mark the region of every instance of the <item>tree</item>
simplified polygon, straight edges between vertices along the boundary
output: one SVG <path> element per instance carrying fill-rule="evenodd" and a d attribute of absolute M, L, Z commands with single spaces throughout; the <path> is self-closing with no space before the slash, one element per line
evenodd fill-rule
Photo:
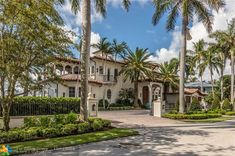
<path fill-rule="evenodd" d="M 229 52 L 231 63 L 231 89 L 230 96 L 231 104 L 233 105 L 233 109 L 235 110 L 234 97 L 234 66 L 235 44 L 235 18 L 231 20 L 231 21 L 228 25 L 227 30 L 223 31 L 217 31 L 212 34 L 211 37 L 215 37 L 218 41 L 219 40 L 220 45 L 224 48 L 224 50 Z"/>
<path fill-rule="evenodd" d="M 172 87 L 176 88 L 177 87 L 178 89 L 178 78 L 177 71 L 178 73 L 178 68 L 174 68 L 176 67 L 178 63 L 176 59 L 171 59 L 169 62 L 165 62 L 161 64 L 160 63 L 159 70 L 161 79 L 166 83 L 168 82 Z"/>
<path fill-rule="evenodd" d="M 88 89 L 88 70 L 90 55 L 90 51 L 91 31 L 91 0 L 70 0 L 71 4 L 72 4 L 71 7 L 72 11 L 76 14 L 80 8 L 80 2 L 82 1 L 81 11 L 82 17 L 82 39 L 81 58 L 81 109 L 80 107 L 81 112 L 81 116 L 86 122 L 88 119 L 88 109 L 87 105 Z M 95 8 L 98 13 L 102 13 L 101 14 L 104 18 L 106 14 L 106 0 L 94 0 L 95 4 Z M 130 4 L 130 0 L 122 0 L 124 8 L 128 11 L 129 9 Z M 65 0 L 56 0 L 58 1 L 62 4 L 64 4 Z"/>
<path fill-rule="evenodd" d="M 210 45 L 207 49 L 204 55 L 205 58 L 204 58 L 203 62 L 200 63 L 198 67 L 199 69 L 204 71 L 207 67 L 209 68 L 210 76 L 211 78 L 212 90 L 213 96 L 214 94 L 214 86 L 213 71 L 216 70 L 218 74 L 219 72 L 219 71 L 218 67 L 221 66 L 221 62 L 218 56 L 218 50 L 216 46 L 214 45 Z"/>
<path fill-rule="evenodd" d="M 182 19 L 182 27 L 181 40 L 182 42 L 180 54 L 180 82 L 179 89 L 180 95 L 179 99 L 180 103 L 180 110 L 179 108 L 180 113 L 184 113 L 184 103 L 185 105 L 184 96 L 184 85 L 185 63 L 185 58 L 187 46 L 186 41 L 187 43 L 187 38 L 190 39 L 190 37 L 188 27 L 192 23 L 195 16 L 196 14 L 199 22 L 203 22 L 203 23 L 209 33 L 212 29 L 212 17 L 211 10 L 209 9 L 214 9 L 218 11 L 220 7 L 224 6 L 224 0 L 170 0 L 154 0 L 155 10 L 155 12 L 152 19 L 154 25 L 156 25 L 160 20 L 164 13 L 169 11 L 168 19 L 167 20 L 166 29 L 169 31 L 174 29 L 178 16 L 181 15 Z"/>
<path fill-rule="evenodd" d="M 138 81 L 142 79 L 151 78 L 152 74 L 152 63 L 149 61 L 148 60 L 151 54 L 150 55 L 147 51 L 147 49 L 136 48 L 135 52 L 134 52 L 129 49 L 128 50 L 128 55 L 125 60 L 125 64 L 120 72 L 120 74 L 123 74 L 124 76 L 124 80 L 125 82 L 128 78 L 133 84 L 134 82 L 134 92 L 135 96 L 134 101 L 134 106 L 137 107 L 138 107 Z"/>
<path fill-rule="evenodd" d="M 106 39 L 108 38 L 101 38 L 101 40 L 97 43 L 92 45 L 92 46 L 100 51 L 101 51 L 102 55 L 103 62 L 102 64 L 103 68 L 103 72 L 104 76 L 108 76 L 106 74 L 106 62 L 108 55 L 111 55 L 112 54 L 111 43 Z M 104 88 L 103 97 L 103 106 L 105 109 L 105 99 L 106 91 Z"/>
<path fill-rule="evenodd" d="M 69 49 L 72 42 L 68 36 L 70 35 L 60 27 L 63 25 L 63 21 L 54 7 L 54 1 L 52 0 L 45 1 L 29 0 L 24 0 L 20 4 L 18 0 L 12 0 L 10 1 L 2 1 L 0 4 L 0 18 L 1 22 L 0 27 L 0 45 L 1 49 L 0 56 L 0 93 L 1 105 L 3 112 L 4 130 L 9 131 L 9 126 L 10 118 L 9 114 L 14 97 L 25 94 L 31 91 L 39 89 L 43 86 L 44 82 L 37 78 L 40 76 L 44 78 L 49 77 L 48 81 L 56 79 L 56 76 L 51 65 L 55 62 L 55 56 L 66 56 L 70 53 Z M 17 88 L 24 88 L 27 84 L 27 89 L 17 92 Z"/>
<path fill-rule="evenodd" d="M 116 62 L 117 58 L 118 57 L 124 58 L 126 50 L 128 47 L 126 43 L 124 42 L 118 43 L 116 39 L 114 39 L 111 46 L 114 56 Z"/>
<path fill-rule="evenodd" d="M 198 67 L 197 65 L 201 64 L 201 62 L 205 61 L 205 56 L 206 58 L 205 54 L 206 54 L 205 48 L 206 44 L 204 40 L 202 38 L 201 40 L 197 41 L 199 42 L 193 43 L 193 50 L 194 54 L 193 61 L 195 66 L 197 66 L 198 72 L 199 70 L 199 75 L 201 83 L 201 92 L 203 92 L 203 75 L 205 71 L 204 65 L 203 67 L 202 65 L 199 69 L 199 65 Z"/>

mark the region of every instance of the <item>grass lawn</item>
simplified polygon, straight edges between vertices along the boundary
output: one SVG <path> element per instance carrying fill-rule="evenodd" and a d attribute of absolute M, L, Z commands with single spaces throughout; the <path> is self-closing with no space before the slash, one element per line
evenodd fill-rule
<path fill-rule="evenodd" d="M 38 140 L 24 142 L 20 142 L 14 143 L 9 144 L 13 151 L 12 155 L 17 154 L 28 153 L 33 152 L 40 151 L 57 148 L 72 146 L 89 143 L 113 139 L 123 137 L 138 135 L 138 132 L 131 129 L 127 129 L 115 128 L 110 130 L 95 132 L 77 135 L 63 137 L 53 138 Z"/>
<path fill-rule="evenodd" d="M 181 121 L 187 122 L 202 123 L 212 123 L 225 121 L 230 120 L 233 118 L 231 117 L 220 117 L 218 118 L 201 119 L 199 120 L 187 119 Z"/>

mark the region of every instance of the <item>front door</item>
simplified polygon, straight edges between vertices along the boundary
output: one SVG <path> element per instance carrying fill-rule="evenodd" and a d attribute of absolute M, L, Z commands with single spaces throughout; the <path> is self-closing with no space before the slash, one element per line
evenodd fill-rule
<path fill-rule="evenodd" d="M 142 99 L 143 97 L 142 101 L 143 99 L 143 105 L 147 105 L 145 104 L 149 103 L 149 90 L 148 86 L 144 86 L 143 88 L 142 95 L 143 93 Z"/>

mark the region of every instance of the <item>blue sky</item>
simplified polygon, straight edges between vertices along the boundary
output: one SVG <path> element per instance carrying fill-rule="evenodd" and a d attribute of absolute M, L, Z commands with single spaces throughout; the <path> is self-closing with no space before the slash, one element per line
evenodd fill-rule
<path fill-rule="evenodd" d="M 149 48 L 149 50 L 153 52 L 164 47 L 169 47 L 173 36 L 166 32 L 165 27 L 165 16 L 157 26 L 153 26 L 151 21 L 153 13 L 154 13 L 154 9 L 151 3 L 147 3 L 143 6 L 134 1 L 128 13 L 122 9 L 108 5 L 108 12 L 106 18 L 101 22 L 97 22 L 93 24 L 92 30 L 99 33 L 103 37 L 108 37 L 111 41 L 114 37 L 118 40 L 127 42 L 131 49 L 135 49 L 136 47 Z"/>

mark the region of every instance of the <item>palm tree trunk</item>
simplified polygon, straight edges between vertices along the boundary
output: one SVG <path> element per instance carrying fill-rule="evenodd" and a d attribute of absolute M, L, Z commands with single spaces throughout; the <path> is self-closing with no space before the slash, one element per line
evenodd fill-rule
<path fill-rule="evenodd" d="M 180 113 L 184 113 L 185 111 L 185 107 L 184 90 L 184 85 L 185 69 L 185 63 L 186 47 L 187 45 L 186 44 L 187 40 L 186 42 L 186 37 L 187 21 L 187 16 L 184 16 L 183 19 L 182 26 L 182 30 L 181 39 L 182 45 L 180 53 L 180 77 L 179 94 L 179 100 L 180 104 L 179 107 L 179 111 Z"/>
<path fill-rule="evenodd" d="M 204 92 L 203 87 L 203 80 L 202 75 L 200 76 L 201 82 L 201 87 L 200 85 L 201 89 L 200 88 L 201 92 Z"/>
<path fill-rule="evenodd" d="M 90 49 L 91 31 L 91 4 L 90 0 L 83 0 L 82 3 L 82 41 L 81 60 L 81 100 L 80 111 L 82 119 L 86 121 L 88 120 L 88 106 L 87 102 L 88 94 L 88 70 L 90 55 Z"/>
<path fill-rule="evenodd" d="M 234 98 L 234 54 L 232 51 L 231 56 L 231 103 L 233 106 L 234 111 L 235 111 Z"/>
<path fill-rule="evenodd" d="M 138 100 L 138 80 L 134 82 L 134 97 L 135 95 L 134 103 L 134 107 L 139 107 Z"/>
<path fill-rule="evenodd" d="M 222 66 L 221 71 L 221 76 L 220 81 L 221 95 L 221 102 L 223 100 L 224 96 L 223 82 L 223 77 L 224 71 Z"/>
<path fill-rule="evenodd" d="M 209 67 L 211 80 L 212 90 L 212 94 L 214 99 L 214 85 L 213 74 L 212 67 Z"/>

